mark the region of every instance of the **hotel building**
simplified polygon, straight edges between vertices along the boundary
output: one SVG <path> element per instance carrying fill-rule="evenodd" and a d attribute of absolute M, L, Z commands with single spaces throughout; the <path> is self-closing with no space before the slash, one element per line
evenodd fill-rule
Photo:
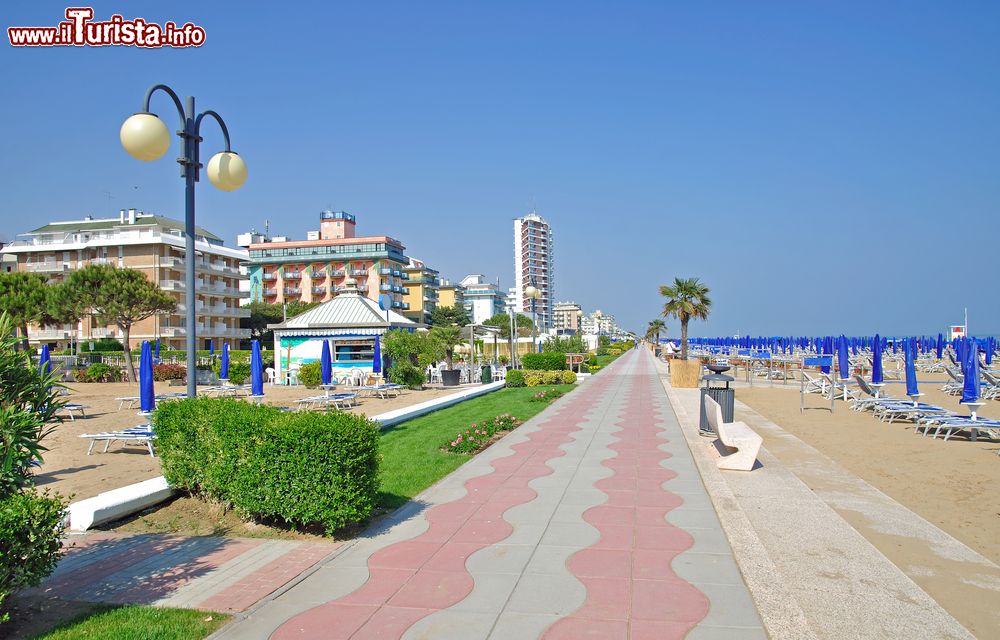
<path fill-rule="evenodd" d="M 431 316 L 437 306 L 439 298 L 438 290 L 440 283 L 439 272 L 419 260 L 410 257 L 409 263 L 403 272 L 408 275 L 407 292 L 403 296 L 403 303 L 409 307 L 402 314 L 409 319 L 421 324 L 430 324 Z"/>
<path fill-rule="evenodd" d="M 136 347 L 144 340 L 160 339 L 164 349 L 184 349 L 186 336 L 184 295 L 185 259 L 184 223 L 169 218 L 128 209 L 121 210 L 118 218 L 98 219 L 88 217 L 82 220 L 50 223 L 25 234 L 2 249 L 3 257 L 14 256 L 19 271 L 44 274 L 53 282 L 61 282 L 70 272 L 91 264 L 108 264 L 139 271 L 179 301 L 174 313 L 157 315 L 134 324 L 130 332 L 130 346 Z M 217 349 L 226 343 L 235 348 L 241 339 L 249 338 L 249 329 L 240 329 L 240 318 L 249 317 L 249 311 L 240 307 L 240 264 L 248 258 L 245 251 L 224 247 L 221 239 L 201 228 L 196 228 L 196 274 L 197 282 L 196 333 L 200 348 L 206 348 L 210 339 Z M 76 324 L 57 327 L 29 327 L 29 343 L 44 343 L 56 348 L 64 348 L 72 341 L 85 341 L 106 338 L 122 339 L 117 326 L 100 324 L 91 316 Z"/>
<path fill-rule="evenodd" d="M 559 302 L 554 305 L 553 318 L 553 327 L 558 334 L 564 334 L 573 335 L 581 333 L 582 308 L 576 302 Z"/>
<path fill-rule="evenodd" d="M 515 276 L 515 311 L 531 315 L 532 301 L 524 292 L 530 284 L 542 292 L 536 303 L 537 323 L 543 328 L 552 327 L 553 313 L 554 270 L 553 263 L 553 235 L 549 223 L 533 212 L 528 215 L 514 220 L 514 254 Z"/>
<path fill-rule="evenodd" d="M 405 270 L 409 262 L 401 242 L 388 236 L 356 237 L 356 217 L 346 212 L 323 211 L 320 216 L 320 230 L 308 232 L 306 240 L 293 241 L 283 237 L 264 238 L 249 245 L 249 292 L 252 300 L 270 303 L 281 303 L 293 301 L 314 302 L 329 300 L 344 289 L 345 278 L 353 278 L 362 295 L 376 301 L 385 295 L 393 310 L 403 314 L 410 307 L 402 298 L 410 292 L 404 284 L 409 278 Z"/>
<path fill-rule="evenodd" d="M 464 295 L 464 288 L 459 284 L 453 283 L 446 279 L 440 282 L 438 292 L 438 307 L 452 307 L 456 305 L 464 306 L 465 302 Z"/>
<path fill-rule="evenodd" d="M 470 274 L 460 282 L 464 290 L 464 305 L 473 323 L 481 324 L 498 313 L 505 313 L 506 297 L 500 290 L 498 283 L 488 282 L 482 274 Z"/>

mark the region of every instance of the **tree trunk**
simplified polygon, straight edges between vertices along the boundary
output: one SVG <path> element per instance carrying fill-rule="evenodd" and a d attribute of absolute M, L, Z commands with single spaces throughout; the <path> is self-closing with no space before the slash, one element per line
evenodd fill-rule
<path fill-rule="evenodd" d="M 122 331 L 123 337 L 124 350 L 126 365 L 127 381 L 131 383 L 136 381 L 136 377 L 131 357 L 130 340 L 129 342 L 130 332 L 130 326 L 119 325 L 119 327 Z"/>
<path fill-rule="evenodd" d="M 688 354 L 688 340 L 687 336 L 688 332 L 688 323 L 687 319 L 682 319 L 681 324 L 681 360 L 687 360 Z"/>
<path fill-rule="evenodd" d="M 22 350 L 26 352 L 29 350 L 28 329 L 27 323 L 22 323 L 19 328 L 21 335 L 21 346 Z"/>
<path fill-rule="evenodd" d="M 449 348 L 446 352 L 446 362 L 448 366 L 448 370 L 453 370 L 453 351 Z"/>

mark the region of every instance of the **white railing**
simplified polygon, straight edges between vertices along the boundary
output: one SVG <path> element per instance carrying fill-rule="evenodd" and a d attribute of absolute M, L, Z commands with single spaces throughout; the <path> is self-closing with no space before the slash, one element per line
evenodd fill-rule
<path fill-rule="evenodd" d="M 69 265 L 64 263 L 50 262 L 37 262 L 26 264 L 27 271 L 37 273 L 51 273 L 62 272 L 69 269 Z"/>
<path fill-rule="evenodd" d="M 60 340 L 68 338 L 70 333 L 69 331 L 60 329 L 53 329 L 31 330 L 29 327 L 29 339 L 42 340 Z"/>

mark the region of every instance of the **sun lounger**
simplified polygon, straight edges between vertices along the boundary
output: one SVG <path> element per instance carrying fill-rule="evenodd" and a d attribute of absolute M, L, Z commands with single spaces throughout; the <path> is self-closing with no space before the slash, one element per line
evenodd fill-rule
<path fill-rule="evenodd" d="M 70 404 L 63 404 L 58 413 L 66 412 L 71 421 L 75 421 L 74 413 L 78 412 L 82 418 L 86 418 L 85 409 L 89 408 L 84 405 L 72 403 Z"/>
<path fill-rule="evenodd" d="M 115 432 L 106 432 L 95 434 L 83 434 L 78 437 L 91 440 L 87 454 L 90 455 L 94 446 L 98 442 L 105 442 L 104 452 L 106 453 L 111 443 L 117 441 L 121 441 L 124 443 L 133 442 L 144 444 L 148 449 L 150 456 L 155 457 L 152 441 L 155 437 L 151 425 L 142 425 L 133 428 Z"/>

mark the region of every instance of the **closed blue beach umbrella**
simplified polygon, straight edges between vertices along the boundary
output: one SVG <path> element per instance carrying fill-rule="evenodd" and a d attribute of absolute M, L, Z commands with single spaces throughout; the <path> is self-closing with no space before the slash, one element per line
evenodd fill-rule
<path fill-rule="evenodd" d="M 210 355 L 214 355 L 215 351 L 214 346 L 214 341 L 211 339 L 209 339 L 208 344 Z"/>
<path fill-rule="evenodd" d="M 910 338 L 905 344 L 905 367 L 906 395 L 911 396 L 915 396 L 919 394 L 916 374 L 915 363 L 917 355 L 917 347 L 914 339 Z"/>
<path fill-rule="evenodd" d="M 323 386 L 331 384 L 332 375 L 331 374 L 331 356 L 329 343 L 327 340 L 323 340 L 321 351 L 321 356 L 320 360 L 321 364 L 321 377 Z"/>
<path fill-rule="evenodd" d="M 872 369 L 872 384 L 883 384 L 882 353 L 882 343 L 879 335 L 876 334 L 873 341 L 872 352 L 872 360 L 873 364 Z"/>
<path fill-rule="evenodd" d="M 251 368 L 251 394 L 254 396 L 264 396 L 263 385 L 263 365 L 259 342 L 258 340 L 253 340 L 252 344 L 250 368 Z"/>
<path fill-rule="evenodd" d="M 991 336 L 986 340 L 985 351 L 985 364 L 989 367 L 992 362 L 993 353 L 995 349 L 995 339 Z"/>
<path fill-rule="evenodd" d="M 849 378 L 850 371 L 847 338 L 843 335 L 841 335 L 838 340 L 838 364 L 840 376 L 842 380 Z"/>
<path fill-rule="evenodd" d="M 44 374 L 50 374 L 52 369 L 50 353 L 48 345 L 43 345 L 41 351 L 39 358 L 39 371 Z"/>
<path fill-rule="evenodd" d="M 975 340 L 969 340 L 966 349 L 967 354 L 962 393 L 961 399 L 960 403 L 973 403 L 978 402 L 980 395 L 980 376 L 978 352 L 978 347 Z"/>
<path fill-rule="evenodd" d="M 140 407 L 141 413 L 146 414 L 151 413 L 155 408 L 155 396 L 153 374 L 152 352 L 149 341 L 143 341 L 141 350 L 139 378 L 140 380 Z"/>
<path fill-rule="evenodd" d="M 380 337 L 376 335 L 373 350 L 373 363 L 372 370 L 374 374 L 380 374 L 382 371 L 382 356 L 380 342 Z"/>
<path fill-rule="evenodd" d="M 229 380 L 229 367 L 230 363 L 229 348 L 228 342 L 223 344 L 222 354 L 220 366 L 220 379 Z"/>

